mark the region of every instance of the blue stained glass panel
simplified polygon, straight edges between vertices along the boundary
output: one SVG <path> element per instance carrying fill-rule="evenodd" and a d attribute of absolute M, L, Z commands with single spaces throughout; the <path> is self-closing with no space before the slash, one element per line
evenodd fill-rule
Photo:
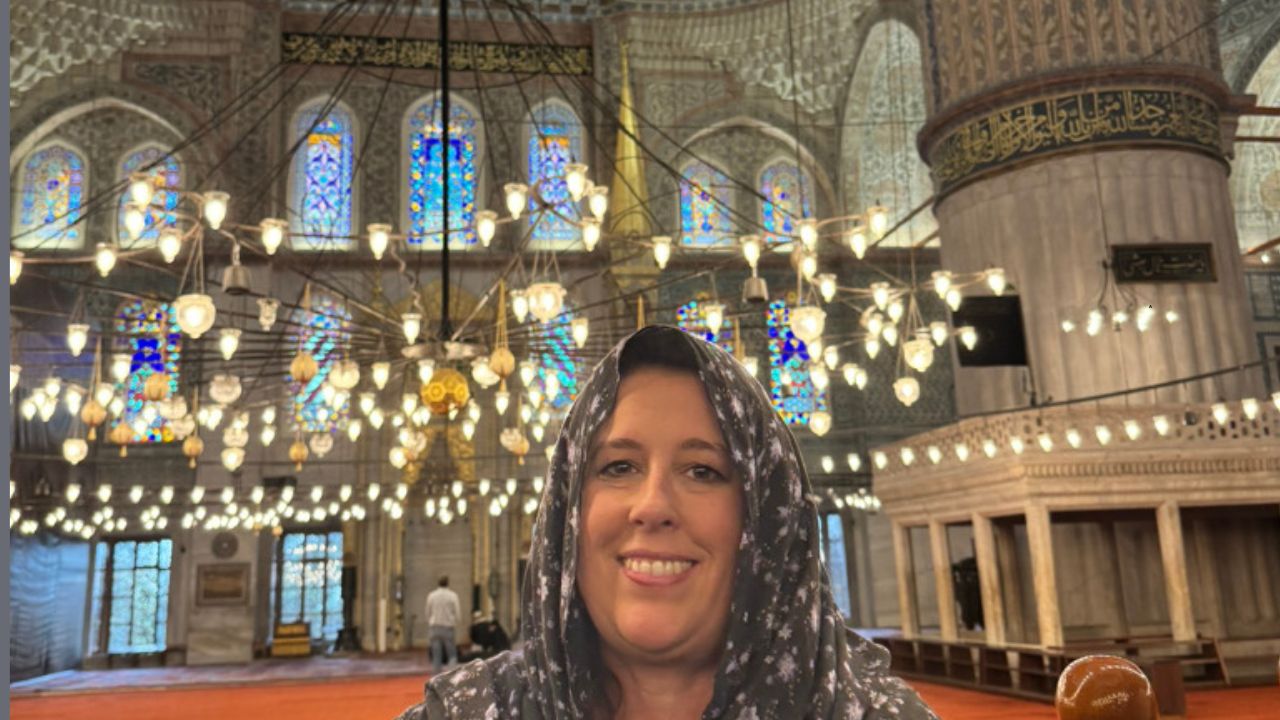
<path fill-rule="evenodd" d="M 442 150 L 443 139 L 442 108 L 437 100 L 419 105 L 408 119 L 408 241 L 411 246 L 440 247 L 443 222 L 443 191 L 442 174 L 445 154 Z M 452 105 L 451 110 L 448 158 L 449 176 L 450 238 L 451 246 L 469 247 L 477 243 L 473 228 L 476 205 L 478 161 L 476 120 L 467 109 L 460 105 Z"/>
<path fill-rule="evenodd" d="M 724 321 L 718 333 L 712 332 L 706 322 L 706 302 L 693 300 L 677 308 L 676 314 L 678 327 L 683 330 L 720 346 L 728 352 L 733 354 L 733 329 L 728 320 Z"/>
<path fill-rule="evenodd" d="M 542 326 L 542 341 L 539 353 L 538 376 L 545 396 L 546 378 L 549 373 L 554 373 L 559 384 L 559 392 L 556 398 L 547 400 L 552 407 L 558 410 L 567 408 L 576 397 L 578 389 L 576 374 L 576 364 L 573 354 L 576 348 L 572 338 L 571 327 L 572 313 L 566 310 L 558 317 Z"/>
<path fill-rule="evenodd" d="M 695 162 L 685 168 L 680 184 L 681 243 L 689 247 L 722 247 L 733 246 L 733 225 L 729 210 L 732 190 L 725 174 L 704 162 Z"/>
<path fill-rule="evenodd" d="M 87 196 L 87 175 L 84 158 L 66 146 L 54 144 L 33 152 L 22 165 L 13 225 L 13 247 L 17 249 L 54 249 L 83 247 L 83 226 L 75 224 L 81 217 L 83 203 Z"/>
<path fill-rule="evenodd" d="M 122 420 L 134 429 L 132 443 L 166 443 L 175 440 L 166 420 L 157 415 L 140 435 L 134 427 L 134 421 L 143 411 L 146 402 L 143 393 L 147 378 L 156 373 L 166 373 L 169 378 L 169 388 L 171 395 L 179 392 L 179 362 L 181 358 L 182 334 L 171 304 L 149 300 L 132 300 L 121 305 L 117 312 L 115 328 L 119 343 L 125 343 L 116 350 L 131 354 L 131 372 L 124 384 L 125 409 Z"/>
<path fill-rule="evenodd" d="M 766 198 L 761 207 L 766 243 L 775 243 L 788 241 L 796 234 L 795 221 L 812 216 L 812 204 L 813 190 L 807 175 L 803 175 L 793 162 L 781 160 L 770 165 L 761 173 L 759 192 Z"/>
<path fill-rule="evenodd" d="M 131 240 L 125 225 L 125 216 L 130 196 L 127 186 L 118 200 L 117 227 L 118 243 L 123 247 L 140 247 L 155 246 L 160 228 L 177 224 L 176 212 L 180 198 L 179 191 L 182 180 L 181 167 L 177 159 L 159 146 L 149 146 L 132 153 L 123 160 L 119 169 L 120 179 L 128 179 L 134 172 L 155 164 L 146 173 L 151 179 L 154 189 L 154 194 L 145 217 L 144 230 L 137 240 Z"/>
<path fill-rule="evenodd" d="M 293 159 L 293 196 L 291 206 L 296 214 L 292 223 L 293 247 L 297 250 L 344 250 L 353 247 L 354 136 L 351 116 L 340 107 L 332 107 L 320 118 L 321 107 L 299 113 L 295 127 L 295 139 L 302 139 Z"/>
<path fill-rule="evenodd" d="M 769 306 L 766 322 L 769 337 L 770 377 L 769 387 L 773 405 L 785 422 L 791 425 L 807 425 L 810 413 L 828 409 L 826 394 L 816 390 L 809 375 L 809 363 L 811 359 L 806 344 L 792 333 L 789 326 L 789 310 L 782 300 L 774 300 Z"/>
<path fill-rule="evenodd" d="M 572 199 L 565 180 L 565 165 L 581 158 L 582 129 L 577 117 L 567 108 L 557 103 L 548 103 L 538 108 L 534 115 L 535 132 L 530 132 L 528 142 L 528 159 L 530 195 L 529 208 L 534 225 L 531 235 L 531 244 L 536 247 L 554 249 L 569 247 L 581 239 L 581 230 L 572 220 L 580 217 L 578 206 Z M 556 211 L 539 211 L 537 195 L 546 201 Z"/>
<path fill-rule="evenodd" d="M 336 298 L 327 294 L 315 295 L 310 311 L 304 308 L 294 312 L 294 323 L 308 328 L 302 340 L 302 348 L 316 360 L 318 371 L 310 381 L 304 384 L 296 381 L 290 376 L 286 379 L 293 391 L 295 423 L 308 433 L 334 431 L 349 414 L 350 400 L 336 407 L 325 401 L 322 390 L 334 363 L 341 359 L 339 350 L 350 341 L 349 327 L 351 319 L 349 312 Z M 299 338 L 294 334 L 290 341 L 296 348 Z"/>

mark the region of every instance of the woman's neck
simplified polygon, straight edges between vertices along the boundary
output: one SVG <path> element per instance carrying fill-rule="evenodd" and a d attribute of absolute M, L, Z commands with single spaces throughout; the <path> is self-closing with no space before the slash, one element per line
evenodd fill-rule
<path fill-rule="evenodd" d="M 714 660 L 696 665 L 638 663 L 606 652 L 604 659 L 616 682 L 614 704 L 617 710 L 612 720 L 650 720 L 657 717 L 663 720 L 697 720 L 712 698 L 715 676 L 718 662 Z"/>

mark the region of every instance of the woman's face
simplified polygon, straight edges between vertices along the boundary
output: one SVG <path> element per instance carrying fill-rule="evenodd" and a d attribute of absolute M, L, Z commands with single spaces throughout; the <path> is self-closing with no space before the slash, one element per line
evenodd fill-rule
<path fill-rule="evenodd" d="M 675 660 L 712 661 L 721 651 L 728 622 L 736 554 L 742 530 L 742 488 L 700 380 L 691 373 L 658 368 L 640 368 L 620 383 L 614 412 L 593 437 L 583 488 L 577 583 L 589 613 L 607 650 L 617 656 L 646 662 Z"/>

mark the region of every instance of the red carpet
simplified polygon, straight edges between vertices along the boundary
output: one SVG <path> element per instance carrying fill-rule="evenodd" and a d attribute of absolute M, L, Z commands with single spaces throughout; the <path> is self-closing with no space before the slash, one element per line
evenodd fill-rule
<path fill-rule="evenodd" d="M 110 693 L 81 692 L 12 699 L 9 716 L 18 720 L 57 720 L 79 717 L 101 720 L 222 720 L 389 720 L 421 697 L 421 678 L 393 678 L 375 680 L 327 681 L 318 683 L 280 684 L 213 689 L 143 690 Z M 1055 714 L 1049 706 L 922 683 L 914 684 L 943 720 L 1054 720 Z M 1280 687 L 1195 692 L 1190 695 L 1188 720 L 1276 720 L 1280 715 Z"/>

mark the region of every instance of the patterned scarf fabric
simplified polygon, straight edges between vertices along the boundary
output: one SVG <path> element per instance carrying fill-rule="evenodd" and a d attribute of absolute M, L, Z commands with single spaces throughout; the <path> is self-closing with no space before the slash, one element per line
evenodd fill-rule
<path fill-rule="evenodd" d="M 883 719 L 937 720 L 907 685 L 889 675 L 888 652 L 848 630 L 835 603 L 819 551 L 820 535 L 809 483 L 796 442 L 774 410 L 765 390 L 733 357 L 720 348 L 672 327 L 649 327 L 636 333 L 663 333 L 662 342 L 688 342 L 745 494 L 743 534 L 737 559 L 727 643 L 716 675 L 713 698 L 701 716 L 707 720 Z M 524 649 L 444 673 L 429 683 L 426 702 L 405 713 L 405 718 L 560 720 L 586 718 L 599 707 L 600 667 L 597 636 L 576 587 L 580 498 L 592 435 L 612 413 L 619 383 L 618 359 L 630 338 L 619 344 L 596 368 L 570 410 L 558 439 L 535 527 L 523 598 Z"/>

